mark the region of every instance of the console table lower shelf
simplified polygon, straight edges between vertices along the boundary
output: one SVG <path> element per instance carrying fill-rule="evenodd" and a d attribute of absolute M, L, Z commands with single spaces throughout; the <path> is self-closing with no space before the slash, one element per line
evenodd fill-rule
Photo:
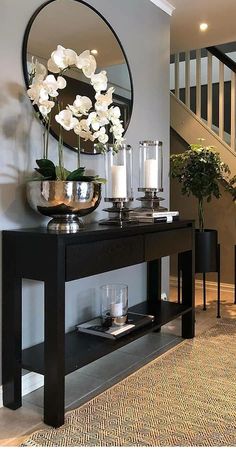
<path fill-rule="evenodd" d="M 100 358 L 151 332 L 158 330 L 162 326 L 174 319 L 191 311 L 191 308 L 172 302 L 165 301 L 158 304 L 154 314 L 156 319 L 149 325 L 129 333 L 121 338 L 114 341 L 104 338 L 74 331 L 67 333 L 65 337 L 65 375 L 75 371 Z M 44 375 L 44 342 L 23 350 L 22 361 L 22 367 L 27 370 L 35 372 Z M 131 307 L 132 312 L 148 314 L 148 303 L 144 302 Z"/>

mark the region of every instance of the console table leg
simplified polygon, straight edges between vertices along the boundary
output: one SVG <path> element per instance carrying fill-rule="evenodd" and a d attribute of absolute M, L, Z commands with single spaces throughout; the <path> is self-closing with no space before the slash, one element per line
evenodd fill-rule
<path fill-rule="evenodd" d="M 236 304 L 236 244 L 234 247 L 234 304 Z"/>
<path fill-rule="evenodd" d="M 155 309 L 156 303 L 161 302 L 161 259 L 159 259 L 148 262 L 147 267 L 147 297 L 149 308 L 150 315 L 151 314 L 155 314 Z"/>
<path fill-rule="evenodd" d="M 203 276 L 203 310 L 206 311 L 206 274 L 204 271 Z"/>
<path fill-rule="evenodd" d="M 194 311 L 195 301 L 194 303 L 195 295 L 195 283 L 194 285 L 195 280 L 194 275 L 195 275 L 194 262 L 195 257 L 193 251 L 188 251 L 181 254 L 182 264 L 182 304 L 194 308 L 190 311 L 182 316 L 182 338 L 193 338 L 195 334 L 195 309 Z"/>
<path fill-rule="evenodd" d="M 218 246 L 217 262 L 218 266 L 217 264 L 218 269 L 217 274 L 217 318 L 221 318 L 220 311 L 220 280 L 221 276 L 220 261 L 220 243 Z"/>
<path fill-rule="evenodd" d="M 3 295 L 2 304 L 2 359 L 3 403 L 4 406 L 14 410 L 18 408 L 22 405 L 21 386 L 21 363 L 22 324 L 22 279 L 11 274 L 11 263 L 5 261 L 3 268 L 2 295 Z M 14 256 L 9 253 L 9 258 L 14 260 Z M 7 260 L 3 249 L 3 258 Z"/>
<path fill-rule="evenodd" d="M 45 333 L 44 356 L 45 365 L 44 386 L 44 422 L 49 425 L 56 427 L 61 426 L 64 422 L 65 396 L 65 283 L 60 272 L 45 281 Z"/>

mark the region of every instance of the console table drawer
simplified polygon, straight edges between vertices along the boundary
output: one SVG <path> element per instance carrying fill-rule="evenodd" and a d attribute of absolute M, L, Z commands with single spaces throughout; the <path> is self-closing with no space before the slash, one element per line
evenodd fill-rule
<path fill-rule="evenodd" d="M 186 229 L 181 230 L 173 230 L 155 233 L 148 234 L 145 238 L 145 260 L 149 261 L 160 258 L 166 256 L 178 253 L 181 248 L 181 253 L 192 248 L 192 230 Z"/>
<path fill-rule="evenodd" d="M 120 268 L 140 263 L 144 261 L 144 239 L 142 235 L 138 235 L 134 237 L 128 237 L 111 240 L 104 240 L 100 242 L 93 242 L 76 245 L 68 245 L 66 251 L 66 281 L 93 275 Z"/>

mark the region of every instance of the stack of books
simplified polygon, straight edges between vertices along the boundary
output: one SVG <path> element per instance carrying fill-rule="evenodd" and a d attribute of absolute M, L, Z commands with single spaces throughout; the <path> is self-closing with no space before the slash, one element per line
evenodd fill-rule
<path fill-rule="evenodd" d="M 150 209 L 139 208 L 137 209 L 133 209 L 129 214 L 129 218 L 133 220 L 135 220 L 141 223 L 152 223 L 165 222 L 169 223 L 175 221 L 179 219 L 179 212 L 177 211 L 153 211 Z"/>

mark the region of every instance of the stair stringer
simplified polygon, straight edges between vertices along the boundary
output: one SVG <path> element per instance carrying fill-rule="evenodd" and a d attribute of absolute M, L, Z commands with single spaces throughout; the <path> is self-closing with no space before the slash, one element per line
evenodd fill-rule
<path fill-rule="evenodd" d="M 198 117 L 181 101 L 172 93 L 170 93 L 170 109 L 171 127 L 189 144 L 193 143 L 197 143 L 198 138 L 205 138 L 205 144 L 215 146 L 221 157 L 222 161 L 228 165 L 232 174 L 236 174 L 236 152 L 213 131 Z"/>

